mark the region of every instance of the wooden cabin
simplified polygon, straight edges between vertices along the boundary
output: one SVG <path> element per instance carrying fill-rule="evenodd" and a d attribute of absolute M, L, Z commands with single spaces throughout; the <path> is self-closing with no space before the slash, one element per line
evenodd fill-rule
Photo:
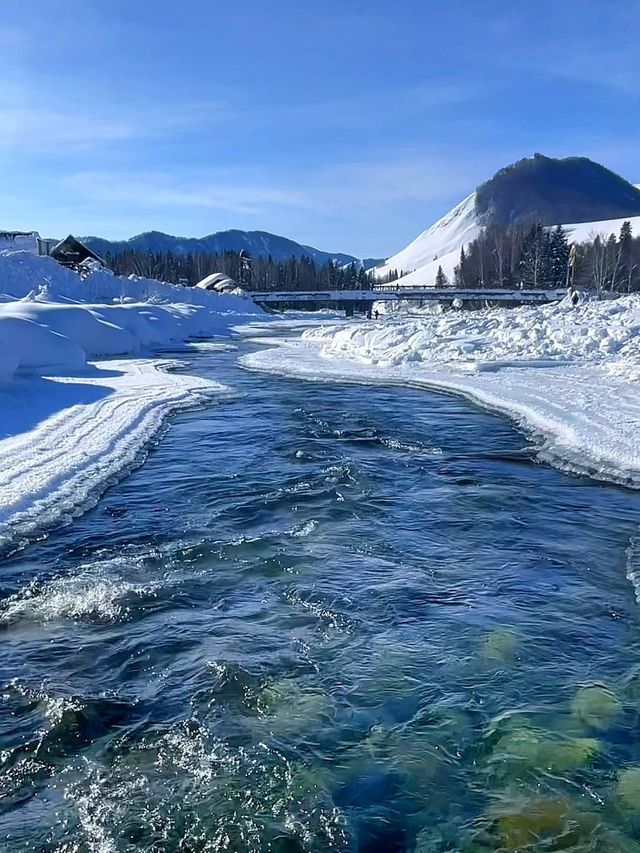
<path fill-rule="evenodd" d="M 72 235 L 70 235 L 55 245 L 50 252 L 50 256 L 56 260 L 60 265 L 77 270 L 88 263 L 93 261 L 98 263 L 102 266 L 106 266 L 105 261 L 88 247 Z"/>

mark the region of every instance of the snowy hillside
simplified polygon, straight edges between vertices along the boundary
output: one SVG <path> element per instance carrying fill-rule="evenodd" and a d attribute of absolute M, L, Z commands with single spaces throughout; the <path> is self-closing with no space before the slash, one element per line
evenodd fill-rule
<path fill-rule="evenodd" d="M 623 221 L 630 220 L 635 234 L 640 234 L 640 197 L 636 191 L 640 185 L 635 186 L 596 163 L 584 158 L 569 158 L 558 160 L 537 155 L 502 170 L 404 248 L 374 270 L 375 278 L 384 279 L 392 272 L 404 273 L 401 280 L 403 286 L 433 286 L 439 266 L 451 282 L 462 249 L 475 239 L 487 225 L 497 222 L 503 226 L 506 214 L 515 221 L 536 221 L 546 225 L 563 224 L 573 242 L 587 241 L 596 234 L 604 235 L 618 234 Z M 628 215 L 611 219 L 606 214 L 614 211 L 622 213 L 628 209 Z M 575 213 L 575 220 L 563 218 L 562 212 Z M 605 214 L 597 220 L 591 214 L 595 211 Z M 480 205 L 480 192 L 484 196 Z"/>
<path fill-rule="evenodd" d="M 401 286 L 429 286 L 434 284 L 439 265 L 451 283 L 454 270 L 459 261 L 461 249 L 474 240 L 481 232 L 483 227 L 474 207 L 475 194 L 472 194 L 401 251 L 387 260 L 383 266 L 376 267 L 374 271 L 377 279 L 383 279 L 393 270 L 407 273 L 401 277 Z M 623 222 L 630 220 L 634 234 L 640 234 L 640 216 L 601 221 L 563 224 L 570 241 L 578 243 L 588 241 L 598 234 L 606 238 L 612 234 L 618 235 Z"/>
<path fill-rule="evenodd" d="M 573 224 L 567 224 L 563 226 L 571 242 L 579 243 L 589 241 L 596 235 L 600 235 L 606 239 L 612 234 L 619 235 L 622 224 L 626 221 L 630 221 L 634 235 L 640 234 L 640 216 L 637 217 L 627 217 L 619 219 Z"/>
<path fill-rule="evenodd" d="M 454 254 L 453 267 L 457 263 L 460 253 L 460 248 L 475 239 L 481 230 L 476 214 L 475 205 L 476 196 L 474 192 L 456 206 L 432 226 L 421 234 L 404 249 L 393 256 L 375 270 L 377 277 L 383 278 L 392 271 L 407 272 L 428 267 L 437 260 L 444 265 L 449 260 L 443 256 Z M 435 263 L 434 279 L 439 264 Z"/>

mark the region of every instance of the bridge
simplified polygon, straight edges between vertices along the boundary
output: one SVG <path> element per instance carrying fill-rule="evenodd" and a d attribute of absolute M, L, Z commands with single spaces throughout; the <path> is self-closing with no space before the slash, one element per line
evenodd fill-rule
<path fill-rule="evenodd" d="M 413 301 L 421 305 L 430 302 L 461 305 L 472 303 L 496 303 L 513 305 L 536 304 L 544 304 L 561 300 L 567 293 L 563 290 L 525 290 L 440 288 L 390 287 L 386 285 L 370 290 L 303 291 L 251 292 L 251 296 L 256 303 L 263 306 L 282 309 L 298 307 L 302 309 L 332 308 L 345 311 L 348 317 L 357 312 L 371 316 L 373 303 L 377 301 Z"/>

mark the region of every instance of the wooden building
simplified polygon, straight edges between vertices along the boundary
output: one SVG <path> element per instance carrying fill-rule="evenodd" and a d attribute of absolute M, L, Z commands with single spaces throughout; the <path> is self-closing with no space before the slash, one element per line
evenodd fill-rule
<path fill-rule="evenodd" d="M 52 248 L 49 254 L 54 259 L 63 266 L 78 270 L 89 262 L 97 262 L 102 266 L 106 266 L 104 260 L 89 248 L 71 234 Z"/>

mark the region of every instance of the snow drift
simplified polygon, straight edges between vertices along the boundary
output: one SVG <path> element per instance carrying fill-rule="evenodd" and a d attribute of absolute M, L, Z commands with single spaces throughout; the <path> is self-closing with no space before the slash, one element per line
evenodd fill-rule
<path fill-rule="evenodd" d="M 6 383 L 17 373 L 54 373 L 79 371 L 87 361 L 95 358 L 136 354 L 147 348 L 186 340 L 191 337 L 227 334 L 230 325 L 237 323 L 240 315 L 262 313 L 249 298 L 205 292 L 140 278 L 122 279 L 103 271 L 97 272 L 84 279 L 49 258 L 40 258 L 24 252 L 0 254 L 0 382 Z"/>
<path fill-rule="evenodd" d="M 327 326 L 306 331 L 302 338 L 318 344 L 326 357 L 345 356 L 373 364 L 392 365 L 423 363 L 427 366 L 437 364 L 468 371 L 491 369 L 509 364 L 532 366 L 536 363 L 558 362 L 603 363 L 618 359 L 634 375 L 640 367 L 640 295 L 634 295 L 604 302 L 587 302 L 576 309 L 566 300 L 558 304 L 507 309 L 488 309 L 471 312 L 433 312 L 408 319 L 391 319 L 379 324 L 361 322 L 335 327 Z"/>

